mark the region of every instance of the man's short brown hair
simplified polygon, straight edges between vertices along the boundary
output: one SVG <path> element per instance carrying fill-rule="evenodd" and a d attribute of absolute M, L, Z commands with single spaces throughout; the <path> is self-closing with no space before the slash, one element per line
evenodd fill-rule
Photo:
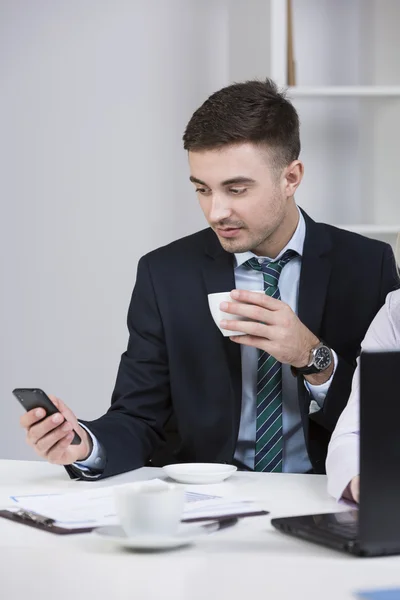
<path fill-rule="evenodd" d="M 300 150 L 299 121 L 298 115 L 294 107 L 271 79 L 265 81 L 253 80 L 241 83 L 235 83 L 214 93 L 195 111 L 186 128 L 183 138 L 185 150 L 192 151 L 212 150 L 228 145 L 250 142 L 270 150 L 273 165 L 279 169 L 283 168 L 299 157 Z"/>

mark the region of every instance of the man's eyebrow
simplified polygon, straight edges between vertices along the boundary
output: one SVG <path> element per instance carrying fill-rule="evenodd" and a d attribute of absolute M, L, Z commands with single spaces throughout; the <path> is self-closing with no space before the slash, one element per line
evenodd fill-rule
<path fill-rule="evenodd" d="M 222 186 L 226 186 L 238 184 L 254 184 L 255 180 L 252 179 L 247 177 L 242 176 L 238 176 L 226 180 L 221 183 Z M 208 187 L 206 183 L 199 179 L 193 176 L 190 176 L 189 180 L 193 183 L 194 183 Z"/>
<path fill-rule="evenodd" d="M 191 177 L 189 178 L 192 183 L 195 183 L 208 187 L 206 183 L 197 178 L 193 176 L 189 176 Z"/>
<path fill-rule="evenodd" d="M 222 182 L 222 186 L 226 186 L 238 184 L 252 184 L 256 181 L 252 179 L 247 177 L 242 176 L 238 176 L 229 179 Z"/>

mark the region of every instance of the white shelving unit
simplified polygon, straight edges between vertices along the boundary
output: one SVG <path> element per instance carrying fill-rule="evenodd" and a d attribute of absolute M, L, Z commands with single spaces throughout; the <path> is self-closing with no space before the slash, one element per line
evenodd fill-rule
<path fill-rule="evenodd" d="M 320 97 L 322 96 L 331 97 L 400 97 L 400 86 L 323 86 L 319 87 L 307 86 L 289 86 L 287 89 L 290 96 L 295 98 L 302 97 Z"/>
<path fill-rule="evenodd" d="M 379 234 L 386 235 L 398 235 L 399 229 L 397 225 L 377 225 L 369 224 L 354 224 L 352 225 L 344 224 L 339 226 L 350 231 L 356 232 L 360 233 L 364 235 L 375 235 Z"/>
<path fill-rule="evenodd" d="M 400 0 L 292 0 L 292 16 L 296 85 L 287 88 L 288 95 L 298 110 L 301 122 L 302 158 L 305 165 L 305 177 L 296 197 L 298 202 L 317 220 L 325 221 L 362 234 L 390 242 L 395 249 L 400 229 L 400 193 L 398 186 L 400 147 L 400 37 L 397 32 L 400 19 Z M 287 0 L 269 0 L 270 58 L 269 75 L 282 87 L 287 87 Z"/>

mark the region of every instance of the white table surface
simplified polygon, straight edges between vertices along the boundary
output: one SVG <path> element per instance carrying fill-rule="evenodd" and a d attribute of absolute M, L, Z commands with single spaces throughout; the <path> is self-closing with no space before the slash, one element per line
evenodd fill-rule
<path fill-rule="evenodd" d="M 255 497 L 272 515 L 245 519 L 233 527 L 206 536 L 192 546 L 167 552 L 139 553 L 120 549 L 92 534 L 59 536 L 0 519 L 0 598 L 39 600 L 102 600 L 170 598 L 176 600 L 241 599 L 260 598 L 264 600 L 299 599 L 315 600 L 343 600 L 354 598 L 353 591 L 377 587 L 400 586 L 400 557 L 360 559 L 281 534 L 270 526 L 270 517 L 339 510 L 338 506 L 326 493 L 326 477 L 317 475 L 267 474 L 240 472 L 221 484 L 209 486 L 187 486 L 187 488 L 229 496 Z M 72 482 L 62 468 L 42 462 L 0 460 L 0 505 L 4 507 L 10 495 L 77 491 L 92 486 L 98 487 L 163 476 L 162 469 L 146 468 L 98 482 Z"/>

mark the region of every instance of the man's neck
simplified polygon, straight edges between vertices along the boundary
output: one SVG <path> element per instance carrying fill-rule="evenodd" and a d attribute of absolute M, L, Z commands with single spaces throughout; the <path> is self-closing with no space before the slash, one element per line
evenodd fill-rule
<path fill-rule="evenodd" d="M 297 228 L 300 218 L 299 211 L 293 200 L 293 204 L 290 208 L 284 220 L 275 232 L 262 244 L 255 249 L 252 250 L 253 253 L 260 256 L 266 256 L 272 258 L 276 258 L 283 249 L 284 249 L 291 239 Z"/>

